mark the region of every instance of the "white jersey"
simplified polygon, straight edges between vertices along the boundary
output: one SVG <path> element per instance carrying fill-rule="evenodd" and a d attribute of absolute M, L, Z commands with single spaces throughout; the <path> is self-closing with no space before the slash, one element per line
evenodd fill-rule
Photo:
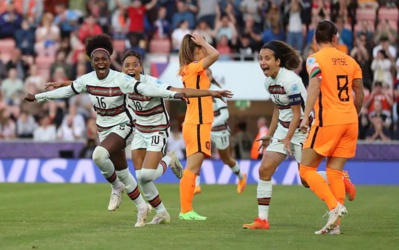
<path fill-rule="evenodd" d="M 227 103 L 223 102 L 221 99 L 217 98 L 213 98 L 213 102 L 214 120 L 212 124 L 212 131 L 220 131 L 228 129 L 227 120 L 229 117 L 228 108 Z M 223 90 L 215 84 L 211 84 L 209 89 L 218 91 L 219 90 Z"/>
<path fill-rule="evenodd" d="M 136 93 L 131 93 L 128 95 L 129 99 L 129 108 L 134 111 L 135 124 L 134 124 L 137 130 L 143 133 L 150 133 L 163 131 L 167 132 L 170 125 L 170 119 L 165 106 L 163 98 L 155 97 L 149 97 Z M 147 75 L 140 75 L 140 82 L 143 84 L 156 86 L 161 89 L 167 89 L 171 87 L 165 84 L 157 78 Z"/>
<path fill-rule="evenodd" d="M 306 89 L 300 77 L 294 72 L 285 68 L 281 67 L 278 73 L 276 78 L 268 77 L 265 82 L 265 86 L 266 90 L 270 93 L 273 103 L 277 105 L 279 109 L 279 123 L 285 127 L 288 128 L 293 116 L 291 106 L 301 104 L 301 118 L 302 120 L 305 106 L 305 102 L 307 95 Z"/>

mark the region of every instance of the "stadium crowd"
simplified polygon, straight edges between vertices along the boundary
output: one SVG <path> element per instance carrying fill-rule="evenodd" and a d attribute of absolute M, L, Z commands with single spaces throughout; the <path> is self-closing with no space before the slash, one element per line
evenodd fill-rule
<path fill-rule="evenodd" d="M 399 139 L 398 103 L 399 98 L 398 21 L 399 17 L 397 1 L 388 0 L 203 0 L 86 0 L 5 0 L 0 2 L 0 139 L 29 138 L 39 141 L 70 141 L 78 139 L 97 140 L 95 114 L 87 95 L 77 95 L 65 101 L 50 101 L 43 104 L 22 102 L 24 94 L 41 92 L 45 82 L 73 79 L 93 70 L 84 52 L 85 40 L 92 35 L 107 33 L 114 39 L 115 52 L 112 56 L 112 69 L 121 70 L 120 60 L 124 52 L 130 49 L 138 51 L 144 58 L 147 53 L 176 53 L 184 35 L 193 32 L 199 33 L 220 52 L 220 61 L 239 60 L 256 60 L 257 52 L 264 43 L 274 40 L 283 40 L 299 50 L 303 58 L 316 51 L 317 47 L 313 40 L 315 26 L 319 20 L 328 19 L 336 23 L 340 36 L 339 49 L 351 55 L 362 66 L 365 89 L 365 102 L 359 121 L 360 130 L 359 140 L 388 140 Z M 307 85 L 307 75 L 304 62 L 297 71 Z"/>

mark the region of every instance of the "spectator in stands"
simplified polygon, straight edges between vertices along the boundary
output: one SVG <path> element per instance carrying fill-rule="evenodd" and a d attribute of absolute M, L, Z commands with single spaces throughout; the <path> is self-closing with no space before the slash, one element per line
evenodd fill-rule
<path fill-rule="evenodd" d="M 392 87 L 393 81 L 391 71 L 391 61 L 384 50 L 380 50 L 377 52 L 377 56 L 373 59 L 371 66 L 372 71 L 373 69 L 374 81 L 378 81 L 390 84 Z"/>
<path fill-rule="evenodd" d="M 329 0 L 314 0 L 312 6 L 312 16 L 317 15 L 321 17 L 323 18 L 321 19 L 331 20 L 331 15 L 330 17 L 331 11 L 331 1 Z"/>
<path fill-rule="evenodd" d="M 233 60 L 233 51 L 230 45 L 229 46 L 229 41 L 226 35 L 221 35 L 219 39 L 217 40 L 216 44 L 216 48 L 219 52 L 219 61 L 229 61 Z"/>
<path fill-rule="evenodd" d="M 357 0 L 358 2 L 358 6 L 361 8 L 371 8 L 376 10 L 379 7 L 378 0 Z"/>
<path fill-rule="evenodd" d="M 101 30 L 105 33 L 109 33 L 110 31 L 110 22 L 111 15 L 108 9 L 108 0 L 88 0 L 87 3 L 87 9 L 89 10 L 90 16 L 93 16 L 96 22 L 101 28 Z"/>
<path fill-rule="evenodd" d="M 278 40 L 285 41 L 285 36 L 282 26 L 281 28 L 281 23 L 278 21 L 273 21 L 271 24 L 271 28 L 269 29 L 264 30 L 263 34 L 262 35 L 262 42 L 265 43 L 275 40 Z"/>
<path fill-rule="evenodd" d="M 199 0 L 198 3 L 198 7 L 197 20 L 200 21 L 204 21 L 209 24 L 210 28 L 213 29 L 215 25 L 215 21 L 216 15 L 219 10 L 219 1 L 211 0 Z"/>
<path fill-rule="evenodd" d="M 180 48 L 180 46 L 184 36 L 191 33 L 191 31 L 189 28 L 189 22 L 186 20 L 182 20 L 178 27 L 179 28 L 174 29 L 174 30 L 172 33 L 172 48 L 173 52 L 178 52 Z"/>
<path fill-rule="evenodd" d="M 47 81 L 49 79 L 45 79 L 42 75 L 39 74 L 38 69 L 36 64 L 32 64 L 30 67 L 29 74 L 24 83 L 25 94 L 26 93 L 35 93 L 40 92 L 43 88 L 43 83 Z M 34 91 L 27 91 L 28 89 Z M 32 87 L 33 89 L 30 88 Z"/>
<path fill-rule="evenodd" d="M 358 22 L 360 22 L 360 28 L 357 32 L 356 37 L 358 37 L 362 34 L 364 34 L 366 37 L 366 47 L 370 52 L 374 43 L 373 38 L 374 34 L 373 27 L 372 29 L 373 24 L 370 22 L 366 20 L 363 20 Z"/>
<path fill-rule="evenodd" d="M 243 18 L 244 22 L 249 18 L 253 18 L 256 24 L 257 22 L 257 24 L 261 23 L 261 1 L 253 0 L 244 0 L 241 2 L 240 9 L 243 15 Z"/>
<path fill-rule="evenodd" d="M 345 19 L 342 17 L 337 17 L 336 22 L 337 23 L 335 23 L 338 30 L 339 35 L 339 39 L 338 44 L 344 45 L 347 47 L 346 52 L 348 53 L 353 47 L 353 36 L 352 31 L 345 27 Z"/>
<path fill-rule="evenodd" d="M 21 28 L 22 19 L 22 15 L 16 11 L 15 6 L 13 1 L 12 1 L 7 4 L 7 10 L 4 12 L 0 14 L 0 38 L 14 38 L 14 35 L 17 30 Z"/>
<path fill-rule="evenodd" d="M 365 102 L 364 106 L 371 112 L 374 111 L 374 103 L 376 100 L 380 102 L 382 106 L 382 110 L 386 111 L 391 112 L 392 109 L 393 101 L 392 97 L 389 93 L 389 91 L 384 91 L 383 88 L 383 83 L 378 81 L 376 82 L 375 82 L 372 90 L 370 95 Z"/>
<path fill-rule="evenodd" d="M 83 43 L 85 43 L 87 39 L 93 36 L 98 35 L 103 33 L 103 31 L 100 25 L 97 23 L 95 18 L 93 17 L 95 16 L 90 15 L 85 19 L 83 24 L 79 27 L 78 32 L 80 41 Z"/>
<path fill-rule="evenodd" d="M 397 48 L 394 46 L 390 45 L 389 40 L 390 39 L 386 36 L 381 36 L 379 44 L 373 48 L 373 57 L 374 59 L 377 55 L 378 51 L 383 50 L 384 50 L 387 56 L 392 60 L 394 60 L 395 57 L 396 59 L 397 52 Z"/>
<path fill-rule="evenodd" d="M 24 55 L 29 55 L 33 56 L 34 54 L 35 34 L 35 29 L 31 24 L 30 26 L 29 20 L 28 18 L 24 18 L 21 25 L 21 28 L 17 30 L 15 34 L 16 45 L 21 51 L 23 56 Z"/>
<path fill-rule="evenodd" d="M 188 21 L 188 28 L 191 30 L 195 28 L 195 18 L 193 14 L 188 9 L 188 7 L 186 3 L 182 0 L 176 0 L 176 6 L 177 12 L 174 13 L 172 17 L 172 25 L 173 29 L 177 29 L 180 25 L 183 20 Z"/>
<path fill-rule="evenodd" d="M 0 82 L 7 76 L 6 73 L 7 73 L 6 66 L 1 57 L 1 51 L 0 53 Z"/>
<path fill-rule="evenodd" d="M 350 53 L 351 57 L 353 57 L 360 66 L 362 70 L 363 82 L 365 86 L 370 87 L 371 87 L 372 79 L 373 75 L 370 66 L 371 57 L 369 52 L 370 50 L 367 46 L 367 37 L 365 33 L 358 33 L 358 34 L 355 40 L 355 45 L 353 49 L 352 49 Z"/>
<path fill-rule="evenodd" d="M 169 39 L 171 32 L 171 27 L 170 22 L 166 19 L 167 17 L 167 11 L 165 7 L 160 7 L 158 10 L 158 14 L 157 18 L 154 23 L 155 29 L 156 27 L 154 37 L 158 39 L 165 39 L 165 38 Z"/>
<path fill-rule="evenodd" d="M 6 139 L 6 140 L 10 139 L 14 139 L 16 136 L 16 127 L 15 122 L 11 119 L 9 114 L 8 114 L 7 110 L 3 109 L 0 109 L 0 139 Z"/>
<path fill-rule="evenodd" d="M 20 138 L 33 138 L 33 133 L 37 126 L 37 124 L 33 116 L 24 111 L 22 111 L 17 119 L 17 127 L 16 125 L 17 131 L 17 137 Z"/>
<path fill-rule="evenodd" d="M 35 141 L 41 141 L 48 142 L 55 141 L 56 139 L 56 129 L 54 125 L 52 125 L 49 116 L 46 114 L 42 114 L 42 115 L 39 119 L 39 126 L 34 130 L 33 139 Z"/>
<path fill-rule="evenodd" d="M 65 141 L 74 141 L 83 138 L 83 134 L 85 129 L 85 122 L 82 116 L 76 112 L 76 106 L 71 105 L 73 106 L 70 106 L 68 114 L 65 115 L 60 127 L 58 128 L 57 132 L 57 136 L 58 140 Z"/>
<path fill-rule="evenodd" d="M 112 29 L 113 27 L 112 32 L 113 39 L 120 40 L 122 40 L 126 39 L 126 35 L 128 31 L 128 20 L 126 11 L 124 7 L 123 6 L 119 6 L 113 13 L 111 19 Z"/>
<path fill-rule="evenodd" d="M 368 115 L 369 114 L 367 108 L 363 107 L 362 108 L 359 117 L 359 132 L 358 139 L 361 140 L 365 140 L 368 132 L 369 131 L 370 123 Z"/>
<path fill-rule="evenodd" d="M 399 80 L 397 80 L 395 85 L 394 88 L 394 92 L 393 94 L 395 102 L 394 101 L 393 111 L 393 115 L 392 115 L 394 123 L 394 139 L 399 139 Z M 399 75 L 399 70 L 398 73 Z M 398 60 L 399 62 L 399 59 Z"/>
<path fill-rule="evenodd" d="M 384 20 L 380 20 L 375 31 L 374 36 L 374 41 L 376 45 L 381 39 L 383 37 L 389 38 L 388 39 L 389 44 L 396 44 L 398 38 L 398 34 L 396 30 L 390 25 L 389 20 L 385 19 Z"/>
<path fill-rule="evenodd" d="M 380 140 L 387 141 L 391 140 L 390 136 L 391 132 L 390 133 L 390 128 L 392 121 L 390 112 L 386 111 L 385 112 L 382 108 L 381 102 L 375 99 L 374 104 L 374 111 L 370 112 L 369 115 L 370 124 L 371 124 L 369 131 L 369 136 L 366 138 L 369 140 Z"/>
<path fill-rule="evenodd" d="M 229 18 L 232 23 L 236 26 L 242 25 L 241 24 L 241 20 L 240 23 L 237 22 L 236 13 L 234 6 L 235 5 L 231 2 L 227 2 L 225 7 L 223 9 L 219 9 L 218 7 L 216 14 L 217 13 L 221 11 L 222 14 L 226 14 Z M 216 21 L 216 16 L 215 19 Z M 253 20 L 253 17 L 252 18 Z"/>
<path fill-rule="evenodd" d="M 210 27 L 208 23 L 204 20 L 199 20 L 197 24 L 197 26 L 194 32 L 199 34 L 203 36 L 205 40 L 206 41 L 210 44 L 214 44 L 214 33 L 212 29 Z"/>
<path fill-rule="evenodd" d="M 237 132 L 233 137 L 233 146 L 235 154 L 235 158 L 238 159 L 250 159 L 250 155 L 253 139 L 251 135 L 247 130 L 247 126 L 246 122 L 240 122 L 237 126 L 238 131 Z"/>
<path fill-rule="evenodd" d="M 59 42 L 61 41 L 61 37 L 60 28 L 53 23 L 53 15 L 50 13 L 45 13 L 42 18 L 41 24 L 36 30 L 35 35 L 36 39 L 35 48 L 36 53 L 40 56 L 47 56 L 54 57 L 55 54 L 59 46 Z"/>
<path fill-rule="evenodd" d="M 3 98 L 5 99 L 6 103 L 12 105 L 13 103 L 13 99 L 15 99 L 18 92 L 23 92 L 23 84 L 22 80 L 18 78 L 17 74 L 17 70 L 14 68 L 10 68 L 8 72 L 8 78 L 4 79 L 2 83 L 0 88 L 2 93 Z"/>
<path fill-rule="evenodd" d="M 253 61 L 256 56 L 257 52 L 251 46 L 251 37 L 247 35 L 242 35 L 239 40 L 238 46 L 237 47 L 237 51 L 240 55 L 240 60 L 247 61 Z"/>
<path fill-rule="evenodd" d="M 300 12 L 301 14 L 301 7 L 300 0 L 291 0 L 291 1 L 286 8 L 284 16 L 288 17 L 287 38 L 287 43 L 292 46 L 296 49 L 298 50 L 302 50 L 304 40 L 302 32 L 302 22 Z"/>
<path fill-rule="evenodd" d="M 238 34 L 234 24 L 231 21 L 228 15 L 224 14 L 222 14 L 218 19 L 216 22 L 214 32 L 214 36 L 217 42 L 223 35 L 226 36 L 229 42 L 234 47 L 237 43 Z"/>
<path fill-rule="evenodd" d="M 260 26 L 263 28 L 270 29 L 272 28 L 272 24 L 280 23 L 280 25 L 284 25 L 282 23 L 282 18 L 280 9 L 281 5 L 280 7 L 281 2 L 273 0 L 274 1 L 270 1 L 268 5 L 265 13 L 266 16 L 264 25 Z"/>
<path fill-rule="evenodd" d="M 54 24 L 58 25 L 60 28 L 62 38 L 63 37 L 67 37 L 71 34 L 70 33 L 78 29 L 78 22 L 79 16 L 77 12 L 73 10 L 67 9 L 66 4 L 62 2 L 60 2 L 55 6 L 55 10 L 56 16 L 54 20 Z"/>
<path fill-rule="evenodd" d="M 64 71 L 67 79 L 72 79 L 71 76 L 72 71 L 71 69 L 71 65 L 67 63 L 66 62 L 66 54 L 64 50 L 58 50 L 56 54 L 56 58 L 55 62 L 51 65 L 50 70 L 50 76 L 53 76 L 57 68 L 63 68 Z"/>

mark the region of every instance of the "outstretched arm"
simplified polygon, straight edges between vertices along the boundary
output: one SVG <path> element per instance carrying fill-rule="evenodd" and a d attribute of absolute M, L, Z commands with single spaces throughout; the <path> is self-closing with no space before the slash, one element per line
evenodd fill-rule
<path fill-rule="evenodd" d="M 182 99 L 182 100 L 187 96 L 183 93 L 178 93 L 178 92 L 160 88 L 156 86 L 148 84 L 141 84 L 140 82 L 136 82 L 134 86 L 134 92 L 145 96 L 154 97 L 171 98 L 178 99 Z"/>
<path fill-rule="evenodd" d="M 36 100 L 38 102 L 42 102 L 50 100 L 62 99 L 70 97 L 77 94 L 70 86 L 66 86 L 51 91 L 40 93 L 35 95 L 29 94 L 24 98 L 26 101 L 33 102 Z"/>
<path fill-rule="evenodd" d="M 51 82 L 45 83 L 45 85 L 44 89 L 47 90 L 51 87 L 54 89 L 56 89 L 62 87 L 69 86 L 74 82 L 72 81 L 62 81 L 60 82 Z"/>
<path fill-rule="evenodd" d="M 169 90 L 175 91 L 179 93 L 185 93 L 187 98 L 196 97 L 200 97 L 211 96 L 215 98 L 218 98 L 223 100 L 223 97 L 230 98 L 233 96 L 232 92 L 228 90 L 219 90 L 221 91 L 207 90 L 196 89 L 186 88 L 182 88 L 170 87 Z"/>

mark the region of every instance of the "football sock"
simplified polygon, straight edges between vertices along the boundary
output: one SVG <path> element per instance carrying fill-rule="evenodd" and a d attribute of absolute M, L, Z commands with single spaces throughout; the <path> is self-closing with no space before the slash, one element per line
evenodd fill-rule
<path fill-rule="evenodd" d="M 257 189 L 258 212 L 258 218 L 265 220 L 268 220 L 268 216 L 269 206 L 272 194 L 272 181 L 266 181 L 259 179 Z"/>
<path fill-rule="evenodd" d="M 167 167 L 170 166 L 171 160 L 171 158 L 167 155 L 165 155 L 161 160 L 160 165 L 161 163 L 164 169 L 163 173 L 165 172 Z"/>
<path fill-rule="evenodd" d="M 240 171 L 240 168 L 237 162 L 237 160 L 235 164 L 233 167 L 231 167 L 232 172 L 236 175 L 237 175 L 237 177 L 241 180 L 243 177 Z"/>
<path fill-rule="evenodd" d="M 157 178 L 162 175 L 163 171 L 163 165 L 159 164 L 157 169 L 144 169 L 146 168 L 141 169 L 140 174 L 140 178 L 138 179 L 144 196 L 151 206 L 155 208 L 156 212 L 159 213 L 166 211 L 166 209 L 163 204 L 160 197 L 159 198 L 159 193 L 153 181 Z"/>
<path fill-rule="evenodd" d="M 339 203 L 344 204 L 345 196 L 345 188 L 343 180 L 343 176 L 342 171 L 332 169 L 327 167 L 326 170 L 328 180 L 330 189 L 336 199 L 337 199 Z"/>
<path fill-rule="evenodd" d="M 191 171 L 187 169 L 185 169 L 183 173 L 183 177 L 180 181 L 180 195 L 181 211 L 182 213 L 186 213 L 193 210 L 192 205 L 194 195 L 195 181 L 196 175 Z"/>
<path fill-rule="evenodd" d="M 305 166 L 301 164 L 300 167 L 300 175 L 308 184 L 310 188 L 319 198 L 325 202 L 329 209 L 330 210 L 334 209 L 337 205 L 338 203 L 326 182 L 321 175 L 316 172 L 316 168 L 314 167 Z"/>
<path fill-rule="evenodd" d="M 195 181 L 195 186 L 200 186 L 201 180 L 200 179 L 200 175 L 197 175 Z"/>
<path fill-rule="evenodd" d="M 92 158 L 94 162 L 99 168 L 102 174 L 112 186 L 113 188 L 117 188 L 120 187 L 121 183 L 116 174 L 114 166 L 111 160 L 110 159 L 110 155 L 108 151 L 108 150 L 101 146 L 97 146 L 94 151 L 93 154 Z"/>
<path fill-rule="evenodd" d="M 123 169 L 125 170 L 120 170 L 116 171 L 116 173 L 120 181 L 125 185 L 125 189 L 127 194 L 131 200 L 135 203 L 135 205 L 139 208 L 145 207 L 145 202 L 139 190 L 138 185 L 136 181 L 128 169 Z"/>

